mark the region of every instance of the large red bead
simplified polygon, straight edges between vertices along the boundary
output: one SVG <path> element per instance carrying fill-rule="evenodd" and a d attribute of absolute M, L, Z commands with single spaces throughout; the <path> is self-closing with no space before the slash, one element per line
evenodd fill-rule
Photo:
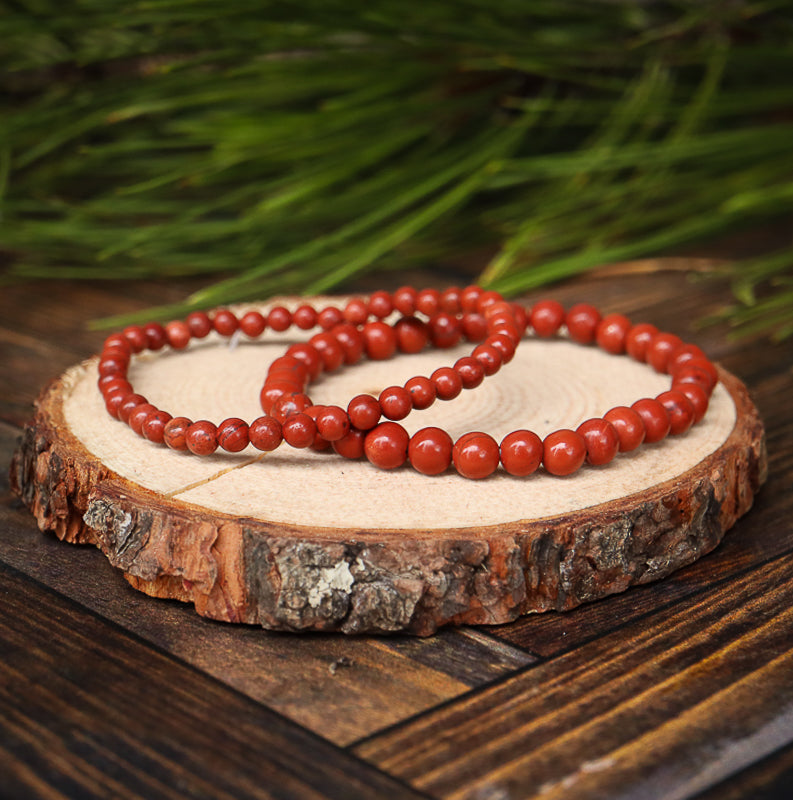
<path fill-rule="evenodd" d="M 364 454 L 364 444 L 366 432 L 354 428 L 350 428 L 347 434 L 340 439 L 332 442 L 332 446 L 335 452 L 345 458 L 350 459 L 356 459 L 361 458 Z"/>
<path fill-rule="evenodd" d="M 409 439 L 408 457 L 413 468 L 422 474 L 431 475 L 436 475 L 445 471 L 451 463 L 453 443 L 451 437 L 444 431 L 436 427 L 428 427 L 420 430 Z"/>
<path fill-rule="evenodd" d="M 488 477 L 497 469 L 500 459 L 498 443 L 489 434 L 475 431 L 464 434 L 455 442 L 452 452 L 452 459 L 455 467 L 459 474 L 470 479 L 482 479 Z"/>
<path fill-rule="evenodd" d="M 510 475 L 522 477 L 531 474 L 537 470 L 541 462 L 543 453 L 543 446 L 542 441 L 536 433 L 528 430 L 516 430 L 506 435 L 503 439 L 500 446 L 500 456 L 503 467 Z"/>
<path fill-rule="evenodd" d="M 584 439 L 586 446 L 586 460 L 590 465 L 599 466 L 609 463 L 616 455 L 619 449 L 619 437 L 617 431 L 607 420 L 595 418 L 585 421 L 575 431 Z"/>
<path fill-rule="evenodd" d="M 283 439 L 281 423 L 269 416 L 262 416 L 250 423 L 248 433 L 250 442 L 256 449 L 267 452 L 274 450 L 279 446 Z"/>
<path fill-rule="evenodd" d="M 401 420 L 408 416 L 413 407 L 410 393 L 405 388 L 398 386 L 392 386 L 383 390 L 379 396 L 379 403 L 381 407 L 383 416 L 391 420 Z"/>
<path fill-rule="evenodd" d="M 321 437 L 329 442 L 334 442 L 341 439 L 349 433 L 350 429 L 350 421 L 348 415 L 342 408 L 333 405 L 324 407 L 315 417 L 318 432 Z"/>
<path fill-rule="evenodd" d="M 705 415 L 707 411 L 709 403 L 709 397 L 707 392 L 700 384 L 694 383 L 673 383 L 673 389 L 680 392 L 686 396 L 692 404 L 694 411 L 694 423 L 699 422 Z"/>
<path fill-rule="evenodd" d="M 368 323 L 363 327 L 362 332 L 364 340 L 364 346 L 367 356 L 373 360 L 384 360 L 393 356 L 397 347 L 397 338 L 394 329 L 386 323 L 378 321 Z"/>
<path fill-rule="evenodd" d="M 337 325 L 345 321 L 344 313 L 339 309 L 333 306 L 329 306 L 319 310 L 317 317 L 317 322 L 320 327 L 325 330 L 330 330 Z"/>
<path fill-rule="evenodd" d="M 394 327 L 398 347 L 401 352 L 411 354 L 420 352 L 427 346 L 429 339 L 429 332 L 427 324 L 416 317 L 408 316 L 399 320 Z"/>
<path fill-rule="evenodd" d="M 645 439 L 645 429 L 640 415 L 633 409 L 623 406 L 618 406 L 610 410 L 604 415 L 604 419 L 610 423 L 617 432 L 620 452 L 629 452 L 640 446 Z"/>
<path fill-rule="evenodd" d="M 530 324 L 537 335 L 542 338 L 546 338 L 554 336 L 558 331 L 565 319 L 565 311 L 562 305 L 558 301 L 552 300 L 546 300 L 538 302 L 532 309 L 529 316 Z"/>
<path fill-rule="evenodd" d="M 395 291 L 393 297 L 393 307 L 400 313 L 405 316 L 409 316 L 413 315 L 416 309 L 415 304 L 418 292 L 414 287 L 404 286 Z"/>
<path fill-rule="evenodd" d="M 271 308 L 267 316 L 266 321 L 267 327 L 276 332 L 282 332 L 287 330 L 292 324 L 292 314 L 285 306 L 276 306 Z"/>
<path fill-rule="evenodd" d="M 445 289 L 440 293 L 439 304 L 440 309 L 448 313 L 455 314 L 459 314 L 461 310 L 460 302 L 462 290 L 458 287 L 454 286 Z"/>
<path fill-rule="evenodd" d="M 360 298 L 353 298 L 346 303 L 343 314 L 346 320 L 354 325 L 362 325 L 368 319 L 369 313 L 368 302 Z"/>
<path fill-rule="evenodd" d="M 543 465 L 549 473 L 558 476 L 564 476 L 574 473 L 582 466 L 586 457 L 586 444 L 583 438 L 577 432 L 567 429 L 562 429 L 549 434 L 543 441 Z"/>
<path fill-rule="evenodd" d="M 367 458 L 371 463 L 381 469 L 394 469 L 405 463 L 407 456 L 409 437 L 406 430 L 396 422 L 385 422 L 378 425 L 367 433 L 364 442 L 364 451 Z"/>
<path fill-rule="evenodd" d="M 155 351 L 162 349 L 167 343 L 167 335 L 164 327 L 158 323 L 149 323 L 143 326 L 143 330 L 146 336 L 147 343 L 146 346 L 148 350 Z"/>
<path fill-rule="evenodd" d="M 687 432 L 694 421 L 695 413 L 693 404 L 686 395 L 676 389 L 660 393 L 655 399 L 661 403 L 668 413 L 670 422 L 670 434 L 677 435 Z"/>
<path fill-rule="evenodd" d="M 344 350 L 335 336 L 330 331 L 316 334 L 310 338 L 309 342 L 317 351 L 322 359 L 323 369 L 328 372 L 332 372 L 338 369 L 345 362 L 345 354 Z"/>
<path fill-rule="evenodd" d="M 239 321 L 239 328 L 245 335 L 251 338 L 256 338 L 262 334 L 266 327 L 266 321 L 263 315 L 259 311 L 253 310 L 244 314 Z"/>
<path fill-rule="evenodd" d="M 310 379 L 312 381 L 316 380 L 322 371 L 323 367 L 323 361 L 317 349 L 308 343 L 297 343 L 292 345 L 287 349 L 286 354 L 295 358 L 301 361 L 307 366 Z"/>
<path fill-rule="evenodd" d="M 433 372 L 430 377 L 436 391 L 437 398 L 444 401 L 453 399 L 459 395 L 462 390 L 462 380 L 458 373 L 449 367 L 441 367 Z"/>
<path fill-rule="evenodd" d="M 469 356 L 464 356 L 454 363 L 453 369 L 457 372 L 461 379 L 463 388 L 468 389 L 476 388 L 483 382 L 485 375 L 485 370 L 481 363 L 474 358 Z"/>
<path fill-rule="evenodd" d="M 216 426 L 212 422 L 205 420 L 200 420 L 189 426 L 185 435 L 185 442 L 189 450 L 194 454 L 203 456 L 212 454 L 216 451 L 218 446 Z"/>
<path fill-rule="evenodd" d="M 435 347 L 444 349 L 453 347 L 461 340 L 463 333 L 462 328 L 456 317 L 444 312 L 438 312 L 431 317 L 429 321 L 430 335 L 432 342 Z"/>
<path fill-rule="evenodd" d="M 435 386 L 432 381 L 425 377 L 421 376 L 417 376 L 410 379 L 405 383 L 404 387 L 410 396 L 412 407 L 419 410 L 425 409 L 431 406 L 434 402 L 436 398 L 436 391 Z"/>
<path fill-rule="evenodd" d="M 315 421 L 308 415 L 304 413 L 297 413 L 287 418 L 281 425 L 283 438 L 287 443 L 293 447 L 301 449 L 310 447 L 314 443 L 317 432 L 317 427 Z"/>
<path fill-rule="evenodd" d="M 348 405 L 347 412 L 352 426 L 361 430 L 368 430 L 374 428 L 380 419 L 382 414 L 382 409 L 377 399 L 370 395 L 366 394 L 362 394 L 356 396 L 351 399 Z"/>
<path fill-rule="evenodd" d="M 217 437 L 219 446 L 228 452 L 239 452 L 245 449 L 249 443 L 248 425 L 242 419 L 236 418 L 227 418 L 217 426 Z"/>
<path fill-rule="evenodd" d="M 200 311 L 190 312 L 185 320 L 187 327 L 191 336 L 200 339 L 204 338 L 213 330 L 212 322 L 207 313 Z"/>
<path fill-rule="evenodd" d="M 191 332 L 187 324 L 181 321 L 171 321 L 165 325 L 165 329 L 168 343 L 173 349 L 180 350 L 186 348 L 189 343 L 191 336 Z"/>
<path fill-rule="evenodd" d="M 605 316 L 598 325 L 596 332 L 596 340 L 598 345 L 605 351 L 615 355 L 625 353 L 626 339 L 631 327 L 630 319 L 620 314 L 613 313 Z"/>
<path fill-rule="evenodd" d="M 293 323 L 301 330 L 309 330 L 317 325 L 318 317 L 318 313 L 311 305 L 303 304 L 294 310 L 292 316 Z"/>
<path fill-rule="evenodd" d="M 662 404 L 653 398 L 643 398 L 632 404 L 631 408 L 638 413 L 642 420 L 645 430 L 645 443 L 653 443 L 661 440 L 669 434 L 670 422 L 668 413 Z"/>
<path fill-rule="evenodd" d="M 658 372 L 666 372 L 668 367 L 669 362 L 676 350 L 682 346 L 682 340 L 677 336 L 671 333 L 659 332 L 650 342 L 646 352 L 646 361 Z"/>
<path fill-rule="evenodd" d="M 565 322 L 569 335 L 572 340 L 582 344 L 591 344 L 595 339 L 597 326 L 600 321 L 601 317 L 600 313 L 591 305 L 583 303 L 579 303 L 570 308 L 565 317 Z"/>
<path fill-rule="evenodd" d="M 488 325 L 484 316 L 476 313 L 469 313 L 464 316 L 461 323 L 464 335 L 467 340 L 473 342 L 481 342 L 486 339 L 488 332 Z"/>
<path fill-rule="evenodd" d="M 234 313 L 226 309 L 220 309 L 215 314 L 213 320 L 213 327 L 220 335 L 228 337 L 232 335 L 239 327 L 239 321 Z"/>
<path fill-rule="evenodd" d="M 349 323 L 342 323 L 335 326 L 331 331 L 332 335 L 336 338 L 344 353 L 344 363 L 349 365 L 357 363 L 362 358 L 364 350 L 364 342 L 363 337 L 358 329 L 353 325 Z"/>
<path fill-rule="evenodd" d="M 426 288 L 419 291 L 416 297 L 415 304 L 416 310 L 428 317 L 431 317 L 438 312 L 439 306 L 440 292 L 436 289 L 430 288 Z"/>
<path fill-rule="evenodd" d="M 484 343 L 479 345 L 472 351 L 472 357 L 478 361 L 482 366 L 486 375 L 490 376 L 498 372 L 503 362 L 502 356 L 499 350 L 487 343 L 487 339 Z"/>
<path fill-rule="evenodd" d="M 149 440 L 155 443 L 160 444 L 164 443 L 164 433 L 166 424 L 172 420 L 171 415 L 164 411 L 158 411 L 148 416 L 143 426 L 143 435 Z"/>
<path fill-rule="evenodd" d="M 658 333 L 657 327 L 648 323 L 639 323 L 631 328 L 626 336 L 625 343 L 626 350 L 629 355 L 636 360 L 642 362 L 646 361 L 647 349 L 654 338 Z"/>
<path fill-rule="evenodd" d="M 393 310 L 393 302 L 388 292 L 380 290 L 371 294 L 369 298 L 369 309 L 371 314 L 381 319 L 387 317 Z"/>
<path fill-rule="evenodd" d="M 183 417 L 175 417 L 165 424 L 163 435 L 163 442 L 171 449 L 181 451 L 187 450 L 186 435 L 188 429 L 193 423 L 189 418 Z"/>
<path fill-rule="evenodd" d="M 131 413 L 128 420 L 129 427 L 137 434 L 143 436 L 143 428 L 145 423 L 150 416 L 157 413 L 158 409 L 153 405 L 149 403 L 145 403 L 135 407 Z"/>

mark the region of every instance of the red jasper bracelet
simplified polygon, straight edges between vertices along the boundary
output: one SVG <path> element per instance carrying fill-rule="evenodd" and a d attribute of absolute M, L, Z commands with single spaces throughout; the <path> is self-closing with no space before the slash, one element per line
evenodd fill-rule
<path fill-rule="evenodd" d="M 704 416 L 719 373 L 699 348 L 646 324 L 633 325 L 621 314 L 600 315 L 591 305 L 579 304 L 567 311 L 556 301 L 538 302 L 529 313 L 498 295 L 475 286 L 441 292 L 403 287 L 392 295 L 377 291 L 367 300 L 355 298 L 342 309 L 328 307 L 318 311 L 305 304 L 293 312 L 278 306 L 265 315 L 253 310 L 239 318 L 224 308 L 211 315 L 196 311 L 183 322 L 130 327 L 107 338 L 99 363 L 99 386 L 110 414 L 129 424 L 138 435 L 173 448 L 207 456 L 220 448 L 236 453 L 250 444 L 263 451 L 274 450 L 283 440 L 295 447 L 329 448 L 350 459 L 365 456 L 376 466 L 387 470 L 409 462 L 417 471 L 430 475 L 442 473 L 452 464 L 464 478 L 484 478 L 501 466 L 512 476 L 530 475 L 542 465 L 549 474 L 569 475 L 586 463 L 596 466 L 606 464 L 617 454 L 685 431 Z M 530 430 L 512 431 L 499 444 L 485 432 L 469 432 L 454 442 L 441 428 L 424 428 L 412 436 L 396 421 L 441 399 L 452 399 L 464 388 L 474 388 L 511 358 L 528 324 L 539 338 L 555 336 L 564 325 L 571 340 L 584 344 L 596 343 L 610 354 L 626 354 L 672 376 L 672 388 L 654 398 L 642 398 L 629 407 L 612 408 L 602 418 L 587 420 L 576 429 L 555 431 L 542 439 Z M 131 354 L 166 346 L 182 350 L 192 338 L 203 338 L 212 330 L 228 337 L 239 331 L 256 338 L 267 328 L 283 332 L 293 324 L 305 331 L 317 325 L 324 329 L 304 344 L 295 344 L 271 365 L 261 393 L 264 414 L 249 425 L 237 418 L 226 419 L 217 426 L 206 420 L 196 422 L 161 411 L 136 394 L 126 377 Z M 464 337 L 479 344 L 470 355 L 425 377 L 412 378 L 401 387 L 387 387 L 378 398 L 363 394 L 352 399 L 347 407 L 313 405 L 304 390 L 322 372 L 357 362 L 364 354 L 373 359 L 388 358 L 396 352 L 417 353 L 430 343 L 438 347 L 452 347 Z M 381 321 L 395 311 L 403 316 L 392 326 Z M 417 312 L 429 317 L 426 322 L 415 316 Z"/>

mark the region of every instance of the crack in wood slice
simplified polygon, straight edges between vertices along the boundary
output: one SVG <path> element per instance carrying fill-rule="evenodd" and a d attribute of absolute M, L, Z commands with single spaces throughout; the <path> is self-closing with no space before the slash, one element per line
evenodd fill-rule
<path fill-rule="evenodd" d="M 67 541 L 95 543 L 135 587 L 150 594 L 192 602 L 200 614 L 219 620 L 253 623 L 280 630 L 338 630 L 350 633 L 404 631 L 425 635 L 446 624 L 499 624 L 533 611 L 563 610 L 668 574 L 714 548 L 737 517 L 746 512 L 766 475 L 764 428 L 743 384 L 724 371 L 706 420 L 684 435 L 621 457 L 605 469 L 588 468 L 565 480 L 539 475 L 521 481 L 502 475 L 474 483 L 450 474 L 429 479 L 407 468 L 386 473 L 361 463 L 285 448 L 263 455 L 253 450 L 199 459 L 152 445 L 106 415 L 95 388 L 96 361 L 69 370 L 44 391 L 12 463 L 11 484 L 45 529 Z M 475 391 L 407 418 L 409 430 L 440 423 L 454 436 L 472 428 L 484 428 L 498 437 L 516 427 L 531 427 L 542 435 L 667 388 L 668 378 L 634 362 L 568 343 L 528 340 L 508 367 Z M 180 353 L 151 354 L 136 360 L 130 373 L 137 388 L 160 408 L 195 418 L 258 417 L 258 388 L 267 363 L 282 352 L 287 338 L 268 336 L 260 343 L 237 342 L 234 349 L 209 340 Z M 313 395 L 317 402 L 338 402 L 372 386 L 385 387 L 459 358 L 464 349 L 363 364 L 320 381 Z"/>

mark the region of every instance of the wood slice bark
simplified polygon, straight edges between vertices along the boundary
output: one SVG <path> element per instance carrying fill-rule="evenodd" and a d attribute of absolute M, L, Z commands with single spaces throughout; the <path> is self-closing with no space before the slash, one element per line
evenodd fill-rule
<path fill-rule="evenodd" d="M 586 468 L 563 480 L 541 473 L 521 480 L 502 474 L 475 483 L 450 474 L 428 479 L 405 467 L 388 473 L 332 455 L 282 448 L 265 456 L 253 450 L 201 459 L 146 442 L 107 416 L 96 388 L 96 358 L 64 373 L 43 391 L 11 464 L 11 486 L 35 515 L 39 527 L 68 542 L 96 544 L 134 587 L 149 594 L 193 603 L 199 615 L 287 631 L 406 632 L 427 636 L 444 624 L 502 624 L 530 612 L 567 609 L 665 576 L 716 547 L 735 520 L 749 509 L 767 471 L 763 425 L 743 383 L 723 370 L 706 419 L 686 434 L 621 456 L 604 468 Z M 668 379 L 633 361 L 563 341 L 527 340 L 511 364 L 474 391 L 406 419 L 410 431 L 437 423 L 454 435 L 482 428 L 498 436 L 524 426 L 542 435 L 668 388 Z M 150 354 L 136 360 L 129 374 L 137 388 L 160 408 L 194 418 L 258 417 L 258 387 L 269 360 L 282 353 L 290 336 L 269 334 L 260 342 L 206 340 L 181 353 Z M 467 348 L 353 366 L 323 380 L 312 395 L 316 402 L 343 404 L 357 392 L 378 390 L 455 361 Z"/>

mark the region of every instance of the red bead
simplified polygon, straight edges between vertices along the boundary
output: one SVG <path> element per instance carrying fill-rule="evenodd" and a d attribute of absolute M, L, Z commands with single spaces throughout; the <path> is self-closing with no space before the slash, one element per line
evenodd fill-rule
<path fill-rule="evenodd" d="M 510 362 L 514 356 L 516 349 L 515 342 L 505 334 L 496 333 L 488 337 L 485 344 L 496 349 L 500 353 L 502 360 L 502 364 L 506 364 Z"/>
<path fill-rule="evenodd" d="M 187 324 L 179 321 L 168 322 L 165 327 L 168 343 L 173 349 L 180 350 L 186 348 L 191 338 L 191 334 Z"/>
<path fill-rule="evenodd" d="M 698 346 L 691 344 L 684 344 L 675 351 L 669 361 L 667 368 L 670 374 L 677 368 L 682 366 L 693 358 L 701 358 L 707 361 L 707 358 L 702 350 Z"/>
<path fill-rule="evenodd" d="M 438 290 L 434 289 L 424 289 L 418 292 L 415 303 L 416 310 L 422 313 L 427 317 L 431 317 L 437 313 L 439 309 L 439 302 L 440 294 Z"/>
<path fill-rule="evenodd" d="M 318 317 L 317 311 L 311 306 L 307 304 L 303 304 L 294 310 L 292 317 L 293 322 L 300 330 L 309 330 L 317 325 Z"/>
<path fill-rule="evenodd" d="M 362 330 L 362 334 L 364 339 L 364 346 L 367 357 L 373 360 L 384 360 L 393 356 L 396 350 L 397 344 L 396 334 L 393 328 L 385 323 L 378 321 L 365 324 Z"/>
<path fill-rule="evenodd" d="M 314 440 L 310 446 L 311 449 L 318 452 L 325 451 L 331 447 L 331 442 L 322 437 L 317 426 L 317 431 L 315 435 Z M 302 412 L 309 416 L 316 424 L 319 417 L 328 407 L 321 405 L 310 405 Z M 345 414 L 343 415 L 349 428 L 349 421 Z"/>
<path fill-rule="evenodd" d="M 324 332 L 315 335 L 310 338 L 309 342 L 317 351 L 322 359 L 323 369 L 327 372 L 332 372 L 341 367 L 345 359 L 345 352 L 338 340 L 331 332 Z"/>
<path fill-rule="evenodd" d="M 329 330 L 345 321 L 344 313 L 339 309 L 333 306 L 329 306 L 322 309 L 317 316 L 317 322 L 319 326 L 325 330 Z"/>
<path fill-rule="evenodd" d="M 715 365 L 706 358 L 696 356 L 687 360 L 682 364 L 672 370 L 671 374 L 674 382 L 682 382 L 686 383 L 693 382 L 702 384 L 708 393 L 712 392 L 718 382 L 719 376 Z"/>
<path fill-rule="evenodd" d="M 413 288 L 408 286 L 403 286 L 395 291 L 393 297 L 393 307 L 400 313 L 405 316 L 409 316 L 413 315 L 416 309 L 415 304 L 418 292 Z"/>
<path fill-rule="evenodd" d="M 391 297 L 386 291 L 377 291 L 372 294 L 369 299 L 369 309 L 371 314 L 381 319 L 387 317 L 393 310 L 393 305 Z"/>
<path fill-rule="evenodd" d="M 511 303 L 514 320 L 518 330 L 520 337 L 522 337 L 527 329 L 529 324 L 529 316 L 525 308 L 517 302 Z"/>
<path fill-rule="evenodd" d="M 361 325 L 366 322 L 369 316 L 369 307 L 367 302 L 360 298 L 352 298 L 345 306 L 343 314 L 345 320 L 355 325 Z"/>
<path fill-rule="evenodd" d="M 429 330 L 427 324 L 421 320 L 413 316 L 407 316 L 398 320 L 394 327 L 395 334 L 398 348 L 401 352 L 411 354 L 421 352 L 427 345 L 429 341 Z"/>
<path fill-rule="evenodd" d="M 138 353 L 145 349 L 147 345 L 147 337 L 141 326 L 129 326 L 123 329 L 122 334 L 127 340 L 133 353 Z"/>
<path fill-rule="evenodd" d="M 543 338 L 547 338 L 555 335 L 558 331 L 565 319 L 565 312 L 563 307 L 559 302 L 552 300 L 544 300 L 536 304 L 531 310 L 529 317 L 531 326 L 537 335 Z"/>
<path fill-rule="evenodd" d="M 121 392 L 125 395 L 133 393 L 133 387 L 124 377 L 116 375 L 107 375 L 99 379 L 98 383 L 101 393 L 106 400 L 110 395 Z"/>
<path fill-rule="evenodd" d="M 288 309 L 282 306 L 276 306 L 269 310 L 266 320 L 267 326 L 274 331 L 279 332 L 285 331 L 292 325 L 292 314 Z"/>
<path fill-rule="evenodd" d="M 692 404 L 694 411 L 694 423 L 699 422 L 705 415 L 707 411 L 709 403 L 709 397 L 707 392 L 701 385 L 694 383 L 673 383 L 673 389 L 680 392 L 686 396 Z"/>
<path fill-rule="evenodd" d="M 213 320 L 213 327 L 218 334 L 227 337 L 232 335 L 239 327 L 239 321 L 234 313 L 226 309 L 220 309 L 215 314 Z"/>
<path fill-rule="evenodd" d="M 460 297 L 460 302 L 462 311 L 467 313 L 478 312 L 478 301 L 483 292 L 481 287 L 474 285 L 463 288 Z"/>
<path fill-rule="evenodd" d="M 629 452 L 641 445 L 645 437 L 645 428 L 640 416 L 634 409 L 623 406 L 618 406 L 610 410 L 603 416 L 614 428 L 618 434 L 620 452 Z"/>
<path fill-rule="evenodd" d="M 521 477 L 531 474 L 537 470 L 541 462 L 543 453 L 543 446 L 542 441 L 536 433 L 528 430 L 516 430 L 505 436 L 500 445 L 500 452 L 501 462 L 505 470 L 511 475 Z"/>
<path fill-rule="evenodd" d="M 245 313 L 239 320 L 239 327 L 242 332 L 250 338 L 257 338 L 263 333 L 266 327 L 266 320 L 262 313 L 256 310 L 252 310 Z"/>
<path fill-rule="evenodd" d="M 138 405 L 148 403 L 146 398 L 139 394 L 128 394 L 123 398 L 118 406 L 118 417 L 122 422 L 127 423 L 132 412 Z"/>
<path fill-rule="evenodd" d="M 436 390 L 434 385 L 430 379 L 422 376 L 418 376 L 410 379 L 405 383 L 404 388 L 408 392 L 413 408 L 420 410 L 426 409 L 432 405 L 436 398 Z"/>
<path fill-rule="evenodd" d="M 104 341 L 103 346 L 104 350 L 118 348 L 124 350 L 127 354 L 131 354 L 132 350 L 129 341 L 120 333 L 110 334 Z"/>
<path fill-rule="evenodd" d="M 461 310 L 460 302 L 462 290 L 458 287 L 448 287 L 441 292 L 439 300 L 439 309 L 451 314 L 459 314 Z"/>
<path fill-rule="evenodd" d="M 562 429 L 549 434 L 543 441 L 543 465 L 549 473 L 558 476 L 564 476 L 574 473 L 583 465 L 587 453 L 585 441 L 577 432 L 567 429 Z"/>
<path fill-rule="evenodd" d="M 655 399 L 661 403 L 668 413 L 670 422 L 670 434 L 677 435 L 687 432 L 693 423 L 695 414 L 693 404 L 686 395 L 676 389 L 660 393 Z"/>
<path fill-rule="evenodd" d="M 364 451 L 368 460 L 380 469 L 393 469 L 399 467 L 406 461 L 409 441 L 409 437 L 405 429 L 396 422 L 385 422 L 378 425 L 366 434 L 364 442 Z"/>
<path fill-rule="evenodd" d="M 310 381 L 316 380 L 322 371 L 323 366 L 323 362 L 318 350 L 308 343 L 299 343 L 290 346 L 286 351 L 286 355 L 290 355 L 306 364 L 309 374 Z"/>
<path fill-rule="evenodd" d="M 485 370 L 481 363 L 474 358 L 469 356 L 464 356 L 455 363 L 453 368 L 459 375 L 464 389 L 470 389 L 475 388 L 483 382 L 485 375 Z"/>
<path fill-rule="evenodd" d="M 229 452 L 239 452 L 245 449 L 249 443 L 248 425 L 242 420 L 238 418 L 227 418 L 217 426 L 217 438 L 219 446 L 223 449 Z"/>
<path fill-rule="evenodd" d="M 667 371 L 668 364 L 672 356 L 677 349 L 683 345 L 682 340 L 677 336 L 673 334 L 661 332 L 654 337 L 647 348 L 646 355 L 646 361 L 657 371 L 662 373 Z"/>
<path fill-rule="evenodd" d="M 472 352 L 472 357 L 478 361 L 482 366 L 487 376 L 495 374 L 500 369 L 503 360 L 500 351 L 486 343 L 478 345 Z"/>
<path fill-rule="evenodd" d="M 623 315 L 619 314 L 608 314 L 602 319 L 597 328 L 596 335 L 596 342 L 602 349 L 609 353 L 617 355 L 625 352 L 626 340 L 629 331 L 632 326 L 629 319 Z"/>
<path fill-rule="evenodd" d="M 275 380 L 267 380 L 260 393 L 260 404 L 262 409 L 266 414 L 270 413 L 274 405 L 280 398 L 294 394 L 301 393 L 303 388 L 297 381 Z"/>
<path fill-rule="evenodd" d="M 346 412 L 341 408 L 337 406 L 326 406 L 321 412 L 316 415 L 315 419 L 319 435 L 328 442 L 334 442 L 339 440 L 346 436 L 350 430 L 350 421 Z"/>
<path fill-rule="evenodd" d="M 167 342 L 167 335 L 164 327 L 158 323 L 149 323 L 143 326 L 143 330 L 146 337 L 146 348 L 151 351 L 157 351 L 163 348 Z"/>
<path fill-rule="evenodd" d="M 500 459 L 498 443 L 490 435 L 480 432 L 470 432 L 461 436 L 454 444 L 452 452 L 452 460 L 457 471 L 464 477 L 471 479 L 481 479 L 489 476 L 497 469 Z"/>
<path fill-rule="evenodd" d="M 605 419 L 594 418 L 590 419 L 579 425 L 576 431 L 584 440 L 586 447 L 586 460 L 590 465 L 597 466 L 605 465 L 613 460 L 619 449 L 619 435 L 615 428 Z"/>
<path fill-rule="evenodd" d="M 498 293 L 492 290 L 487 290 L 480 293 L 477 299 L 475 311 L 484 314 L 489 305 L 503 301 L 503 297 Z"/>
<path fill-rule="evenodd" d="M 350 459 L 357 459 L 363 457 L 364 453 L 364 443 L 366 433 L 356 428 L 351 428 L 345 436 L 338 440 L 332 442 L 332 446 L 335 452 L 345 458 Z"/>
<path fill-rule="evenodd" d="M 100 377 L 113 376 L 121 377 L 126 374 L 128 366 L 128 362 L 124 360 L 119 360 L 115 358 L 103 355 L 98 364 L 98 373 Z"/>
<path fill-rule="evenodd" d="M 262 416 L 250 423 L 248 433 L 250 442 L 256 449 L 267 452 L 274 450 L 278 447 L 283 439 L 282 432 L 282 425 L 276 420 L 269 416 Z"/>
<path fill-rule="evenodd" d="M 437 398 L 441 400 L 451 400 L 458 396 L 462 390 L 462 381 L 459 375 L 452 368 L 446 367 L 441 367 L 433 372 L 430 379 L 435 388 Z"/>
<path fill-rule="evenodd" d="M 601 315 L 593 306 L 583 303 L 579 303 L 570 308 L 565 317 L 565 322 L 569 335 L 572 340 L 582 344 L 589 344 L 595 341 L 597 327 L 601 319 Z"/>
<path fill-rule="evenodd" d="M 148 402 L 135 407 L 129 416 L 128 423 L 129 427 L 138 435 L 143 436 L 143 428 L 145 423 L 150 416 L 158 411 L 156 407 Z"/>
<path fill-rule="evenodd" d="M 185 321 L 191 337 L 200 339 L 204 338 L 213 330 L 212 322 L 209 317 L 205 312 L 197 311 L 189 313 Z"/>
<path fill-rule="evenodd" d="M 109 414 L 114 418 L 118 418 L 119 414 L 119 408 L 122 403 L 130 393 L 130 391 L 119 388 L 111 393 L 107 393 L 104 397 L 105 401 L 105 406 Z"/>
<path fill-rule="evenodd" d="M 462 319 L 462 328 L 466 339 L 471 342 L 481 342 L 486 339 L 488 332 L 488 326 L 487 321 L 483 315 L 476 313 L 468 313 Z"/>
<path fill-rule="evenodd" d="M 368 430 L 376 426 L 381 417 L 382 410 L 377 399 L 370 395 L 362 394 L 351 399 L 348 405 L 347 412 L 352 426 L 361 430 Z"/>
<path fill-rule="evenodd" d="M 342 349 L 344 354 L 344 363 L 349 365 L 357 363 L 362 358 L 364 350 L 364 340 L 359 330 L 353 325 L 349 323 L 341 323 L 333 328 L 331 332 L 338 342 Z"/>
<path fill-rule="evenodd" d="M 148 416 L 143 425 L 142 434 L 149 440 L 155 443 L 160 444 L 164 443 L 164 433 L 166 424 L 171 421 L 172 417 L 167 412 L 158 410 Z"/>
<path fill-rule="evenodd" d="M 277 358 L 271 363 L 268 369 L 268 378 L 278 376 L 281 378 L 293 379 L 303 385 L 307 384 L 309 377 L 309 370 L 305 362 L 291 355 L 285 355 Z"/>
<path fill-rule="evenodd" d="M 637 361 L 644 362 L 646 361 L 648 347 L 658 333 L 656 326 L 646 323 L 640 323 L 632 327 L 627 334 L 625 342 L 625 347 L 628 354 Z"/>
<path fill-rule="evenodd" d="M 301 392 L 284 394 L 274 401 L 268 413 L 277 420 L 283 424 L 285 420 L 294 415 L 302 412 L 311 405 L 311 401 L 309 397 Z"/>
<path fill-rule="evenodd" d="M 383 390 L 379 397 L 379 403 L 381 407 L 383 416 L 391 420 L 401 420 L 408 416 L 413 407 L 410 393 L 405 388 L 398 386 L 392 386 Z"/>
<path fill-rule="evenodd" d="M 451 463 L 453 443 L 451 437 L 444 431 L 436 427 L 428 427 L 418 431 L 410 438 L 408 448 L 408 458 L 413 468 L 424 475 L 436 475 L 445 471 Z"/>
<path fill-rule="evenodd" d="M 297 413 L 287 418 L 282 424 L 282 433 L 284 441 L 293 447 L 301 449 L 311 446 L 314 442 L 317 432 L 317 427 L 315 421 L 308 415 L 304 413 Z"/>
<path fill-rule="evenodd" d="M 655 399 L 643 398 L 632 404 L 631 408 L 638 413 L 642 420 L 645 430 L 645 443 L 653 443 L 661 440 L 669 434 L 670 428 L 669 416 L 663 405 Z"/>
<path fill-rule="evenodd" d="M 189 428 L 193 423 L 189 418 L 183 417 L 174 417 L 164 426 L 163 435 L 163 442 L 171 449 L 179 451 L 183 451 L 188 449 L 186 439 L 186 435 Z"/>
<path fill-rule="evenodd" d="M 462 328 L 457 319 L 453 316 L 445 312 L 438 312 L 429 319 L 430 337 L 432 342 L 435 347 L 445 349 L 450 348 L 458 344 L 462 337 L 463 333 Z"/>
<path fill-rule="evenodd" d="M 212 422 L 205 420 L 200 420 L 189 426 L 185 435 L 185 440 L 188 450 L 194 454 L 203 456 L 211 454 L 215 452 L 218 446 L 216 426 Z"/>

